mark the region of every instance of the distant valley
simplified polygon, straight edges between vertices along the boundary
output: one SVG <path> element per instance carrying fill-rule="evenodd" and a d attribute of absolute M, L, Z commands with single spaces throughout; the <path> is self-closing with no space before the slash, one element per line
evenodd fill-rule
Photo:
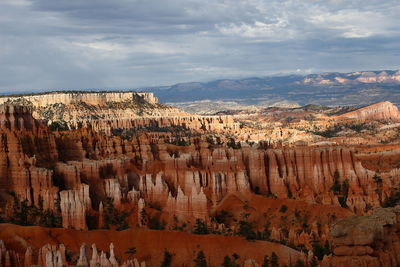
<path fill-rule="evenodd" d="M 227 110 L 252 109 L 257 106 L 262 107 L 270 106 L 293 107 L 303 106 L 309 104 L 315 104 L 331 106 L 346 105 L 366 105 L 381 101 L 390 101 L 396 105 L 400 104 L 400 71 L 373 71 L 342 73 L 333 72 L 318 74 L 312 74 L 304 76 L 298 75 L 293 75 L 269 77 L 259 77 L 240 79 L 228 79 L 218 80 L 202 83 L 198 82 L 177 84 L 170 86 L 148 88 L 144 90 L 153 92 L 159 97 L 160 101 L 181 108 L 188 112 L 209 113 Z"/>

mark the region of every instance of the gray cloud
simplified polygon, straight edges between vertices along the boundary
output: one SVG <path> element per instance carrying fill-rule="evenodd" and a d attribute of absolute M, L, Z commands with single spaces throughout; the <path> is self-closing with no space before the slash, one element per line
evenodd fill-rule
<path fill-rule="evenodd" d="M 398 23 L 400 4 L 399 0 L 357 0 L 353 1 L 341 0 L 192 0 L 120 0 L 116 1 L 102 0 L 1 0 L 0 7 L 0 91 L 76 88 L 126 88 L 177 83 L 187 81 L 201 81 L 225 77 L 263 76 L 274 73 L 299 72 L 341 71 L 397 68 L 400 57 L 400 27 Z"/>

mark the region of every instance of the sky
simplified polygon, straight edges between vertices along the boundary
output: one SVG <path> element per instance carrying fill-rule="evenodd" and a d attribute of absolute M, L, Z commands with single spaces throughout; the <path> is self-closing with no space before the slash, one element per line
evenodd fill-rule
<path fill-rule="evenodd" d="M 0 92 L 92 88 L 135 88 L 149 86 L 168 85 L 182 82 L 205 81 L 221 78 L 235 78 L 292 73 L 304 74 L 331 71 L 342 72 L 364 70 L 399 69 L 400 55 L 400 0 L 197 0 L 0 0 Z"/>

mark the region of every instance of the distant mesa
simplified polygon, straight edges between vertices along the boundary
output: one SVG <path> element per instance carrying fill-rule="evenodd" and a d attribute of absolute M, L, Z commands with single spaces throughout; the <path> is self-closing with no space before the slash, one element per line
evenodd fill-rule
<path fill-rule="evenodd" d="M 386 101 L 385 102 L 381 102 L 370 105 L 338 116 L 338 118 L 344 119 L 367 120 L 383 120 L 400 121 L 400 113 L 397 107 L 390 102 Z"/>
<path fill-rule="evenodd" d="M 134 91 L 126 92 L 117 91 L 105 92 L 96 92 L 75 91 L 71 92 L 54 92 L 26 95 L 20 95 L 0 96 L 0 104 L 3 104 L 7 102 L 19 100 L 23 99 L 32 103 L 36 107 L 48 105 L 53 105 L 58 103 L 62 103 L 66 105 L 79 102 L 84 102 L 91 105 L 104 105 L 108 102 L 119 102 L 135 100 L 139 102 L 145 101 L 151 104 L 157 104 L 158 100 L 153 93 L 147 92 L 132 92 Z"/>

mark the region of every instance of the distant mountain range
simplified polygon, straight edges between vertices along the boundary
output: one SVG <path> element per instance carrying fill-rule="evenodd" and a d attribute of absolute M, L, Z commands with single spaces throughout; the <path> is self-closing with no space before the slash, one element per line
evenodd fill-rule
<path fill-rule="evenodd" d="M 311 104 L 331 105 L 364 105 L 382 101 L 390 101 L 398 105 L 400 104 L 400 71 L 387 70 L 383 71 L 367 71 L 344 73 L 333 72 L 317 74 L 312 74 L 304 76 L 298 75 L 293 75 L 269 77 L 257 77 L 241 79 L 223 79 L 202 83 L 198 82 L 182 83 L 170 86 L 147 88 L 146 91 L 152 91 L 161 101 L 183 107 L 194 102 L 211 104 L 215 101 L 233 102 L 239 105 L 276 106 L 276 105 L 291 106 Z"/>
<path fill-rule="evenodd" d="M 132 89 L 113 89 L 108 87 L 107 91 L 147 91 L 152 92 L 159 98 L 160 102 L 175 106 L 189 112 L 208 114 L 220 111 L 249 109 L 272 106 L 289 107 L 295 107 L 313 104 L 332 106 L 363 106 L 378 102 L 389 101 L 400 107 L 400 70 L 386 70 L 382 71 L 365 71 L 345 73 L 333 72 L 305 75 L 294 75 L 263 77 L 255 77 L 240 79 L 223 79 L 206 82 L 199 82 L 181 83 L 170 86 L 151 87 Z M 17 91 L 3 92 L 3 96 L 18 93 L 24 95 L 32 95 L 32 91 Z M 107 90 L 96 88 L 75 90 L 70 92 L 95 91 L 103 92 Z M 71 91 L 67 89 L 58 91 Z"/>

